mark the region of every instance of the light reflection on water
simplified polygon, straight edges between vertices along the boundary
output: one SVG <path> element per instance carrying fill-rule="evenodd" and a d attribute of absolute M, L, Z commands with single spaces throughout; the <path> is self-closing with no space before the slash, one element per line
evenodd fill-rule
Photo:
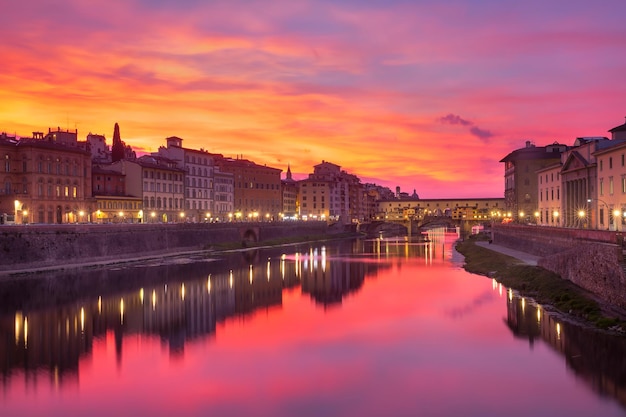
<path fill-rule="evenodd" d="M 357 415 L 362 416 L 395 415 L 494 415 L 623 415 L 626 405 L 626 371 L 624 339 L 600 334 L 569 324 L 487 278 L 468 274 L 452 262 L 452 240 L 443 235 L 420 243 L 390 239 L 317 244 L 236 254 L 215 262 L 181 262 L 155 267 L 136 266 L 116 271 L 91 271 L 82 275 L 62 274 L 4 283 L 0 286 L 0 350 L 3 394 L 0 400 L 0 415 L 263 415 L 280 416 Z"/>

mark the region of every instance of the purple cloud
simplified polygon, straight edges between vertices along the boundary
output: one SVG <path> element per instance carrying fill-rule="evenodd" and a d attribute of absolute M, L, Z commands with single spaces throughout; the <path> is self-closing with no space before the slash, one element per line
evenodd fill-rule
<path fill-rule="evenodd" d="M 476 126 L 475 126 L 470 129 L 470 133 L 475 136 L 484 141 L 488 141 L 494 134 L 491 131 L 482 129 Z"/>
<path fill-rule="evenodd" d="M 444 124 L 458 125 L 469 126 L 473 124 L 473 123 L 467 120 L 461 118 L 460 116 L 456 115 L 450 113 L 444 117 L 440 117 L 439 121 Z"/>
<path fill-rule="evenodd" d="M 479 127 L 474 125 L 474 122 L 464 119 L 460 116 L 451 113 L 443 117 L 439 118 L 439 122 L 443 124 L 457 125 L 466 126 L 472 126 L 469 130 L 470 133 L 485 142 L 486 142 L 495 135 L 489 130 L 479 128 Z"/>

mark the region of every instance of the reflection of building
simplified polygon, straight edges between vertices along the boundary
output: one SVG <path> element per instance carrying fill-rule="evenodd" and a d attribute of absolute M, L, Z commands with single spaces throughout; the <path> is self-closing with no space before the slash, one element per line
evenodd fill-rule
<path fill-rule="evenodd" d="M 94 338 L 113 333 L 118 361 L 123 359 L 123 338 L 133 334 L 156 335 L 168 344 L 173 354 L 182 354 L 186 342 L 215 333 L 217 323 L 233 316 L 250 315 L 259 310 L 282 304 L 282 290 L 299 284 L 294 264 L 283 257 L 263 261 L 238 254 L 227 262 L 209 264 L 214 270 L 207 274 L 207 263 L 175 265 L 154 268 L 148 267 L 129 270 L 93 271 L 94 276 L 86 277 L 84 271 L 77 271 L 74 276 L 63 272 L 64 283 L 83 295 L 84 303 L 75 303 L 76 291 L 69 294 L 63 285 L 51 289 L 33 279 L 22 282 L 18 285 L 0 286 L 0 298 L 13 300 L 1 306 L 10 312 L 0 315 L 0 357 L 5 359 L 0 365 L 0 371 L 6 380 L 16 369 L 34 373 L 43 369 L 50 369 L 56 381 L 62 383 L 67 374 L 77 375 L 80 357 L 91 352 Z M 185 282 L 171 277 L 190 277 Z M 114 290 L 117 284 L 122 290 Z"/>
<path fill-rule="evenodd" d="M 615 336 L 560 320 L 545 311 L 539 306 L 529 303 L 522 297 L 514 296 L 510 291 L 507 298 L 507 324 L 516 337 L 528 339 L 531 347 L 536 340 L 542 340 L 547 344 L 563 355 L 568 366 L 572 370 L 598 393 L 614 398 L 626 407 L 626 381 L 624 377 L 626 373 L 626 339 L 620 336 Z"/>
<path fill-rule="evenodd" d="M 319 248 L 310 248 L 308 252 L 296 254 L 296 273 L 301 279 L 302 292 L 307 293 L 317 302 L 326 306 L 337 303 L 341 303 L 344 297 L 360 289 L 364 282 L 366 274 L 370 273 L 376 268 L 375 264 L 369 264 L 361 262 L 349 262 L 344 259 L 336 260 L 329 259 L 331 255 L 326 246 Z"/>

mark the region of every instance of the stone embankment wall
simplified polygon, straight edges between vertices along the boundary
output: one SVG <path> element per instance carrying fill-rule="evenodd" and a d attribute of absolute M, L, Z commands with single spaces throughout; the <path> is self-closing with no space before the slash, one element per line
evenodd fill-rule
<path fill-rule="evenodd" d="M 173 254 L 179 252 L 208 250 L 218 244 L 250 240 L 250 234 L 260 242 L 281 238 L 301 236 L 322 235 L 327 233 L 328 228 L 324 222 L 299 222 L 295 223 L 258 223 L 254 224 L 240 223 L 210 224 L 158 224 L 48 225 L 0 226 L 0 271 L 16 270 L 28 268 L 126 259 L 159 254 Z"/>
<path fill-rule="evenodd" d="M 622 248 L 623 238 L 621 234 L 617 232 L 514 225 L 494 225 L 492 229 L 492 235 L 494 243 L 542 257 L 537 264 L 553 272 L 583 288 L 595 294 L 607 302 L 626 309 L 626 278 Z"/>

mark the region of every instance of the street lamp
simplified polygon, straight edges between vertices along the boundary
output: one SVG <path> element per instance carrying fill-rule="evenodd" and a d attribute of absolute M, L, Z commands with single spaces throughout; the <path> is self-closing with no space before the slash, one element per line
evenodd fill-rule
<path fill-rule="evenodd" d="M 620 210 L 616 209 L 613 212 L 613 218 L 615 229 L 615 231 L 619 231 L 619 227 L 618 220 L 619 219 L 621 214 Z"/>
<path fill-rule="evenodd" d="M 557 225 L 557 226 L 559 225 L 558 220 L 559 216 L 559 212 L 555 210 L 553 213 L 553 217 L 554 221 Z"/>
<path fill-rule="evenodd" d="M 535 221 L 536 224 L 539 224 L 539 219 L 540 215 L 539 211 L 535 211 L 534 213 Z"/>
<path fill-rule="evenodd" d="M 579 210 L 577 214 L 578 214 L 579 221 L 582 228 L 584 226 L 584 222 L 586 217 L 586 211 L 581 209 L 582 210 Z"/>

